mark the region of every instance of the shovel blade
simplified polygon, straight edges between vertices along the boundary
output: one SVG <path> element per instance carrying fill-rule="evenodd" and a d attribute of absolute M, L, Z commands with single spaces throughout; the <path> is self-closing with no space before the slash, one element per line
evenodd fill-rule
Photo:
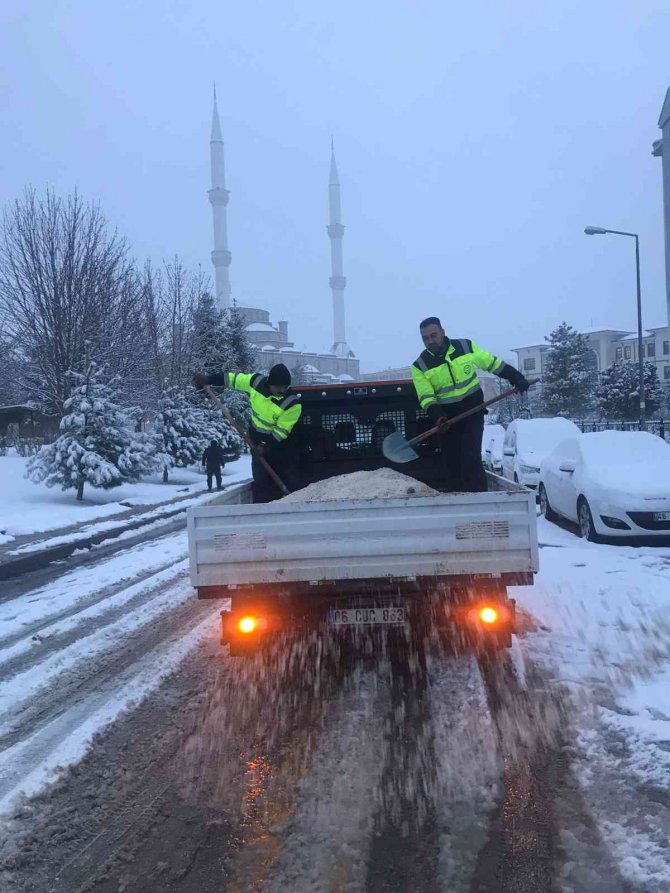
<path fill-rule="evenodd" d="M 383 455 L 389 460 L 396 463 L 407 463 L 413 461 L 418 458 L 418 454 L 412 447 L 408 441 L 398 432 L 395 432 L 388 435 L 384 440 L 382 446 Z"/>

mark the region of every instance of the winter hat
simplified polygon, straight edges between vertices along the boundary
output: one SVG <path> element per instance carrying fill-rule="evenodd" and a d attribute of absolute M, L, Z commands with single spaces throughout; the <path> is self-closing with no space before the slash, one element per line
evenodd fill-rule
<path fill-rule="evenodd" d="M 288 368 L 284 364 L 280 363 L 275 365 L 270 369 L 268 377 L 268 385 L 289 386 L 291 382 L 291 376 Z"/>

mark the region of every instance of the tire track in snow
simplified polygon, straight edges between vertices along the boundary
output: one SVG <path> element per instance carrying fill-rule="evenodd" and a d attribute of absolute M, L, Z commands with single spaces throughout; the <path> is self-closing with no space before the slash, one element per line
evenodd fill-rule
<path fill-rule="evenodd" d="M 129 643 L 118 653 L 113 656 L 98 654 L 100 665 L 96 672 L 81 678 L 76 697 L 68 686 L 49 689 L 46 694 L 53 702 L 51 708 L 31 717 L 15 734 L 16 742 L 0 752 L 0 814 L 10 809 L 14 798 L 21 792 L 30 797 L 50 781 L 55 770 L 77 762 L 82 757 L 95 733 L 118 717 L 121 712 L 140 700 L 160 684 L 167 674 L 173 671 L 196 644 L 216 629 L 216 609 L 196 603 L 174 612 L 153 636 L 153 642 L 145 635 Z"/>
<path fill-rule="evenodd" d="M 120 589 L 117 593 L 98 600 L 88 607 L 71 613 L 64 619 L 42 626 L 39 634 L 26 635 L 8 647 L 0 650 L 0 684 L 9 677 L 18 675 L 24 669 L 43 661 L 53 652 L 59 652 L 83 637 L 92 635 L 98 629 L 109 626 L 132 610 L 136 610 L 156 596 L 164 586 L 172 583 L 178 578 L 185 579 L 188 571 L 187 559 L 173 561 L 163 570 L 146 576 L 144 580 Z"/>
<path fill-rule="evenodd" d="M 6 599 L 0 608 L 0 648 L 9 647 L 27 636 L 38 634 L 47 626 L 57 621 L 66 619 L 122 591 L 132 584 L 138 583 L 167 568 L 186 557 L 187 549 L 184 535 L 173 533 L 148 543 L 125 550 L 97 563 L 94 567 L 80 568 L 52 581 L 47 585 Z"/>
<path fill-rule="evenodd" d="M 83 701 L 130 667 L 158 644 L 190 629 L 199 618 L 206 614 L 211 616 L 212 629 L 218 629 L 211 606 L 197 602 L 188 583 L 184 581 L 175 585 L 165 593 L 157 595 L 139 609 L 132 611 L 114 623 L 80 639 L 5 683 L 0 691 L 0 699 L 4 712 L 4 724 L 0 728 L 0 748 L 11 747 L 37 732 L 40 728 L 68 711 L 70 707 Z"/>
<path fill-rule="evenodd" d="M 263 886 L 264 893 L 283 893 L 286 889 L 298 893 L 317 893 L 324 890 L 324 880 L 328 879 L 328 890 L 362 891 L 365 886 L 367 862 L 384 756 L 383 730 L 384 703 L 388 701 L 388 689 L 373 670 L 354 672 L 339 698 L 333 714 L 321 733 L 309 769 L 296 785 L 293 817 L 284 825 L 273 829 L 281 844 L 278 855 Z M 240 884 L 232 884 L 231 891 L 244 889 Z"/>

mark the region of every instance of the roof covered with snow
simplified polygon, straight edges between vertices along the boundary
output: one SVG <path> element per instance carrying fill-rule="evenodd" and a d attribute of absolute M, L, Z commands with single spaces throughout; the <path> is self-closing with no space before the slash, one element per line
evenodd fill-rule
<path fill-rule="evenodd" d="M 246 328 L 247 331 L 268 332 L 278 332 L 272 325 L 258 322 L 254 322 L 247 325 Z"/>

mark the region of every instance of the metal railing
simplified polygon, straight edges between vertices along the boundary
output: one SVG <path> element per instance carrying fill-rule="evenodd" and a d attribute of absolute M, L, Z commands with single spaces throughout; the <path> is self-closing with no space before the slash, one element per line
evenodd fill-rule
<path fill-rule="evenodd" d="M 624 431 L 636 431 L 640 430 L 640 424 L 639 420 L 629 421 L 615 420 L 571 419 L 580 429 L 584 433 L 596 432 L 609 430 Z M 670 424 L 664 418 L 647 420 L 644 430 L 657 435 L 670 442 Z"/>

